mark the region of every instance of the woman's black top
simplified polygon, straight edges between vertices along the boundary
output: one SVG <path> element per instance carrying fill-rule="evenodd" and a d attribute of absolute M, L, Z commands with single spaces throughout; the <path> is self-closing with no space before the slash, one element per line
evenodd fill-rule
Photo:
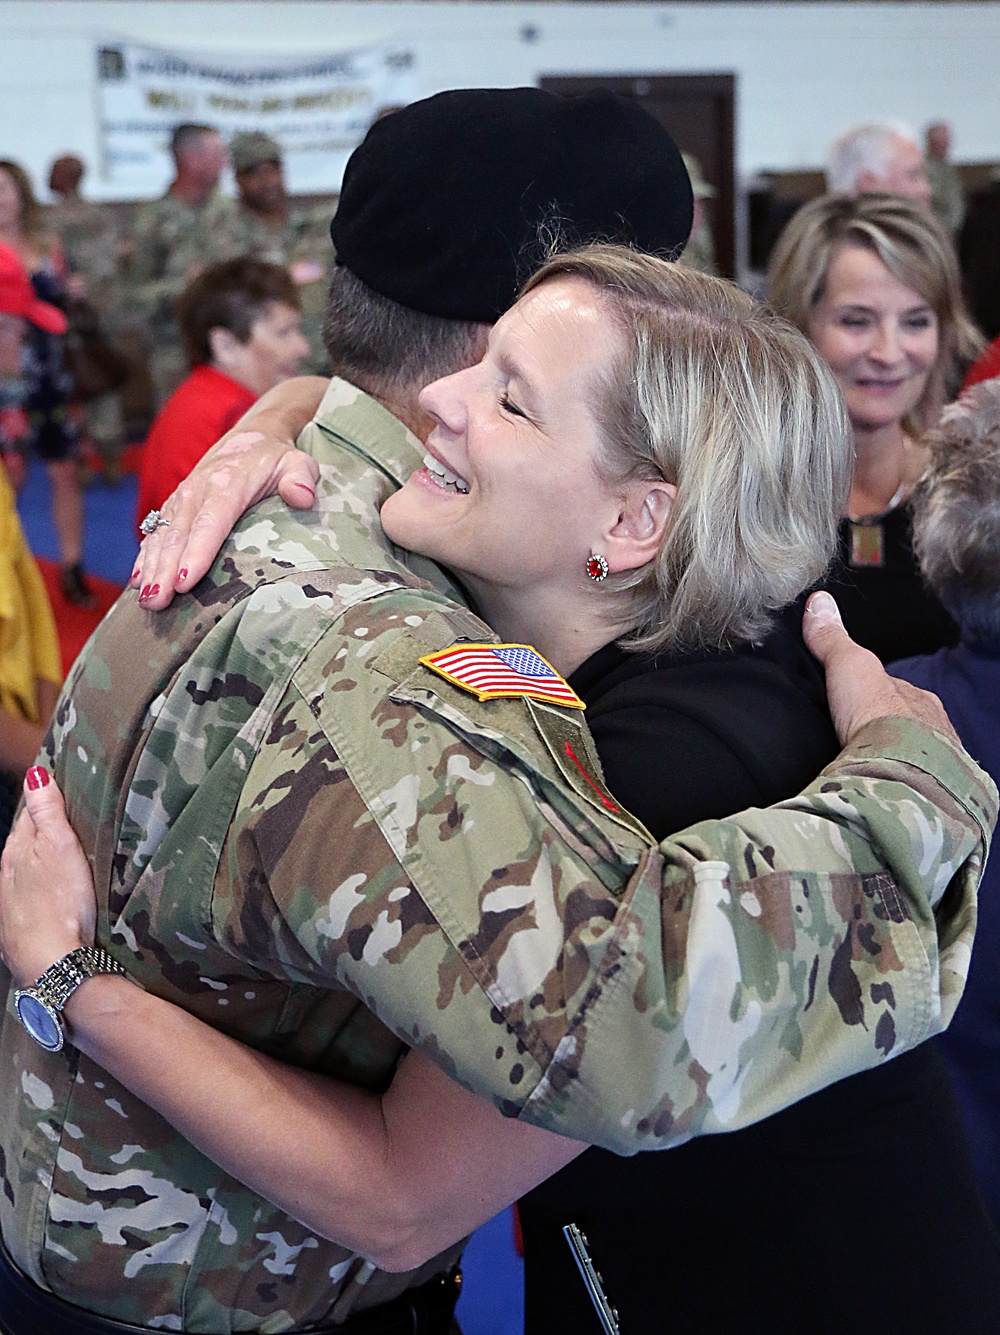
<path fill-rule="evenodd" d="M 951 1090 L 936 1053 L 927 1045 L 866 1073 L 843 1081 L 753 1127 L 626 1159 L 593 1148 L 532 1192 L 519 1204 L 525 1244 L 526 1335 L 596 1335 L 600 1328 L 560 1228 L 567 1221 L 582 1226 L 625 1335 L 778 1335 L 994 1332 L 1000 1330 L 1000 1246 L 978 1197 Z M 798 608 L 793 608 L 762 646 L 649 660 L 608 645 L 588 660 L 570 680 L 582 697 L 610 789 L 659 839 L 690 823 L 791 797 L 816 776 L 838 749 L 826 706 L 822 675 L 800 638 Z"/>
<path fill-rule="evenodd" d="M 958 644 L 960 629 L 923 579 L 912 546 L 912 524 L 909 508 L 904 504 L 862 526 L 846 518 L 840 521 L 837 559 L 822 585 L 836 597 L 846 629 L 856 641 L 877 654 L 883 664 Z"/>

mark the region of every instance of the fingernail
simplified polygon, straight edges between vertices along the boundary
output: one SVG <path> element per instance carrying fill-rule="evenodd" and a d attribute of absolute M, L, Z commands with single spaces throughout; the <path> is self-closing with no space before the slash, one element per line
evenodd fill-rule
<path fill-rule="evenodd" d="M 151 590 L 151 586 L 147 584 L 142 590 L 139 595 L 139 602 L 143 602 L 149 598 Z"/>
<path fill-rule="evenodd" d="M 148 595 L 150 598 L 155 596 L 160 592 L 160 587 L 158 583 L 152 586 L 149 590 Z"/>
<path fill-rule="evenodd" d="M 837 622 L 841 620 L 838 605 L 832 595 L 825 591 L 819 591 L 810 596 L 806 610 L 813 619 L 826 620 Z"/>
<path fill-rule="evenodd" d="M 179 572 L 177 578 L 177 583 L 184 581 L 188 578 L 189 573 L 187 568 L 182 568 Z"/>
<path fill-rule="evenodd" d="M 293 485 L 306 492 L 314 499 L 316 494 L 314 489 L 310 486 L 301 482 L 295 482 Z"/>
<path fill-rule="evenodd" d="M 30 790 L 35 791 L 48 785 L 50 781 L 50 776 L 46 770 L 40 766 L 34 766 L 29 769 L 26 774 L 26 782 L 27 786 Z"/>
<path fill-rule="evenodd" d="M 133 571 L 130 576 L 129 581 L 130 584 L 134 584 L 139 577 L 140 573 L 140 568 L 137 566 Z"/>

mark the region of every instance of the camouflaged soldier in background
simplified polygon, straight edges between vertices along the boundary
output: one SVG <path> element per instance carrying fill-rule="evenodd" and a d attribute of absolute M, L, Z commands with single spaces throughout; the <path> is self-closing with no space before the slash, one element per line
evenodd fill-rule
<path fill-rule="evenodd" d="M 704 824 L 659 845 L 605 791 L 581 713 L 522 698 L 480 701 L 421 666 L 420 657 L 463 639 L 492 639 L 438 567 L 393 549 L 376 520 L 380 503 L 421 462 L 422 446 L 376 401 L 336 379 L 300 443 L 322 464 L 316 510 L 292 513 L 270 500 L 244 518 L 195 592 L 152 620 L 129 595 L 116 604 L 76 664 L 57 711 L 47 755 L 93 865 L 99 901 L 98 936 L 137 982 L 259 1050 L 377 1091 L 385 1088 L 406 1045 L 421 1047 L 454 1077 L 510 1115 L 627 1153 L 739 1126 L 919 1042 L 948 1022 L 961 990 L 975 921 L 975 890 L 997 794 L 964 753 L 933 732 L 901 719 L 872 724 L 803 795 L 772 809 Z M 35 1282 L 80 1306 L 121 1321 L 201 1332 L 296 1330 L 383 1302 L 451 1262 L 458 1248 L 408 1275 L 390 1275 L 318 1236 L 222 1172 L 140 1101 L 73 1049 L 47 1054 L 23 1032 L 7 1004 L 0 1033 L 0 1220 L 9 1252 Z"/>
<path fill-rule="evenodd" d="M 209 126 L 178 126 L 171 141 L 178 173 L 164 197 L 144 204 L 135 215 L 129 270 L 129 299 L 132 309 L 141 316 L 149 351 L 149 361 L 158 409 L 183 378 L 188 368 L 174 314 L 174 304 L 189 280 L 204 268 L 212 237 L 227 226 L 236 206 L 218 193 L 217 184 L 225 159 L 220 137 Z"/>
<path fill-rule="evenodd" d="M 207 264 L 247 254 L 269 263 L 288 267 L 300 295 L 303 333 L 310 341 L 311 355 L 306 371 L 328 374 L 328 360 L 321 340 L 327 293 L 334 257 L 330 243 L 329 228 L 332 208 L 308 207 L 290 202 L 285 191 L 281 147 L 274 139 L 260 131 L 237 134 L 230 143 L 230 156 L 240 194 L 236 204 L 207 239 Z"/>
<path fill-rule="evenodd" d="M 51 166 L 49 184 L 58 201 L 48 209 L 47 217 L 52 229 L 58 236 L 70 271 L 85 280 L 85 299 L 93 305 L 99 317 L 101 330 L 131 362 L 135 359 L 135 340 L 142 337 L 134 314 L 126 311 L 118 230 L 110 206 L 85 199 L 79 192 L 85 169 L 82 161 L 75 156 L 65 155 L 56 159 Z M 120 456 L 124 443 L 124 418 L 119 391 L 100 396 L 84 406 L 85 432 L 95 444 L 104 462 L 105 474 L 113 479 L 120 476 Z"/>

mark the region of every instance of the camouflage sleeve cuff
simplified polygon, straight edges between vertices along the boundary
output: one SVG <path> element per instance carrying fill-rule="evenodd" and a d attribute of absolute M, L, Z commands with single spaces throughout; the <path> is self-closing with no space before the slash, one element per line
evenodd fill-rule
<path fill-rule="evenodd" d="M 978 825 L 984 845 L 984 858 L 1000 809 L 997 786 L 958 743 L 939 732 L 910 718 L 892 716 L 875 720 L 857 732 L 850 742 L 808 791 L 830 778 L 863 777 L 874 781 L 884 779 L 902 782 L 914 788 L 939 806 L 946 807 L 945 794 Z"/>

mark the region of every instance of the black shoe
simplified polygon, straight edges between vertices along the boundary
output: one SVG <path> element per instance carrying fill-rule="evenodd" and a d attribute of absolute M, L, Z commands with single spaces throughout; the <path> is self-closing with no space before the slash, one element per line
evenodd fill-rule
<path fill-rule="evenodd" d="M 69 565 L 62 566 L 60 574 L 60 583 L 62 594 L 68 602 L 78 607 L 91 611 L 97 607 L 97 598 L 87 584 L 80 563 Z"/>

